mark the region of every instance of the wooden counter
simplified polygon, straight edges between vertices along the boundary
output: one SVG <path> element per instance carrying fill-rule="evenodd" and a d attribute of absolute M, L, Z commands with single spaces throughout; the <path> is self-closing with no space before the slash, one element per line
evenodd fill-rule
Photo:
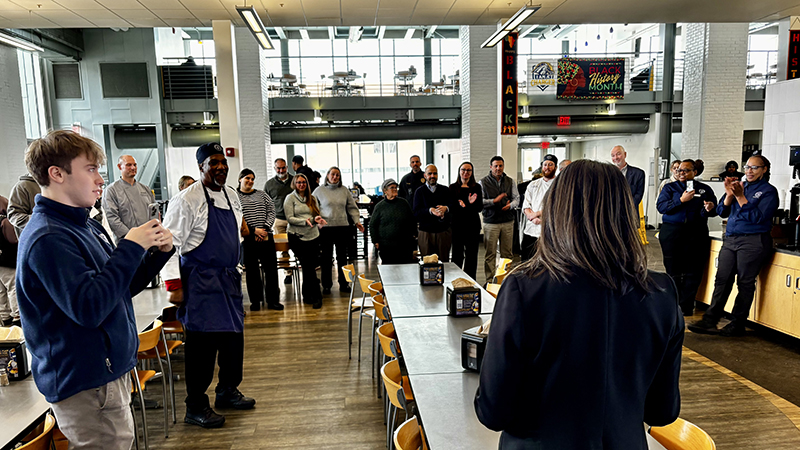
<path fill-rule="evenodd" d="M 800 338 L 800 253 L 783 250 L 776 250 L 771 260 L 761 271 L 756 282 L 756 291 L 753 305 L 750 311 L 749 320 L 795 337 Z M 696 298 L 703 303 L 710 304 L 714 286 L 714 279 L 717 271 L 719 252 L 722 246 L 722 240 L 721 233 L 711 233 L 711 252 L 705 274 Z M 735 283 L 725 308 L 727 312 L 731 312 L 738 290 Z"/>

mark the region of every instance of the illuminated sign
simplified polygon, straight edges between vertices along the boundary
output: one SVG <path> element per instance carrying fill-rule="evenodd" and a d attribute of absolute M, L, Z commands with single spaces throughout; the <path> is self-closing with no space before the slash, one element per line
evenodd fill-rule
<path fill-rule="evenodd" d="M 788 56 L 787 81 L 788 80 L 800 78 L 800 30 L 790 30 L 790 38 Z"/>
<path fill-rule="evenodd" d="M 558 119 L 557 126 L 567 126 L 571 125 L 571 117 L 569 116 L 559 116 Z"/>
<path fill-rule="evenodd" d="M 500 110 L 501 120 L 501 135 L 516 135 L 518 124 L 518 94 L 517 71 L 517 55 L 518 33 L 514 32 L 508 34 L 503 40 L 501 58 L 501 106 Z"/>

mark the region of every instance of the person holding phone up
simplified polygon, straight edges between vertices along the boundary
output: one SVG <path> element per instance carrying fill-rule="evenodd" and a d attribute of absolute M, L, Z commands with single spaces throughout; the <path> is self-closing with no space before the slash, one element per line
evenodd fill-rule
<path fill-rule="evenodd" d="M 701 160 L 686 159 L 681 162 L 677 172 L 678 181 L 664 185 L 657 201 L 657 211 L 663 215 L 663 221 L 659 237 L 666 272 L 673 278 L 678 289 L 680 306 L 684 316 L 690 316 L 694 313 L 695 298 L 701 282 L 704 269 L 710 250 L 710 242 L 707 219 L 717 215 L 716 207 L 717 203 L 713 190 L 707 185 L 693 179 L 697 174 L 697 165 L 702 164 Z"/>

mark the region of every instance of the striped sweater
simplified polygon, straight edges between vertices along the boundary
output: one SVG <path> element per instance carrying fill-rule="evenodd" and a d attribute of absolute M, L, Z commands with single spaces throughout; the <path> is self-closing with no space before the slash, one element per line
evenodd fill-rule
<path fill-rule="evenodd" d="M 237 193 L 241 202 L 244 218 L 250 230 L 257 228 L 263 228 L 271 232 L 276 218 L 275 207 L 271 198 L 263 191 L 256 189 L 248 193 L 243 192 L 237 188 Z"/>

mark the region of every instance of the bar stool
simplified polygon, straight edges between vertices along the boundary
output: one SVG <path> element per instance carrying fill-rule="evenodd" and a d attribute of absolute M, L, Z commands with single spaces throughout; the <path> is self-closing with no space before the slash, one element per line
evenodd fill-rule
<path fill-rule="evenodd" d="M 351 291 L 350 295 L 347 321 L 348 329 L 348 359 L 352 358 L 351 357 L 352 335 L 352 314 L 354 311 L 353 304 L 355 289 L 355 284 L 356 272 L 353 264 L 349 264 L 342 267 L 343 274 L 351 287 Z"/>
<path fill-rule="evenodd" d="M 692 423 L 680 418 L 674 422 L 664 427 L 650 427 L 650 435 L 668 450 L 716 450 L 715 441 L 703 430 Z"/>
<path fill-rule="evenodd" d="M 146 382 L 156 376 L 157 372 L 154 370 L 139 370 L 135 368 L 131 370 L 131 375 L 133 382 L 132 389 L 132 393 L 138 392 L 139 404 L 140 404 L 142 421 L 143 439 L 145 449 L 149 449 L 144 397 L 143 392 Z M 162 334 L 162 324 L 160 320 L 156 320 L 150 330 L 139 333 L 139 346 L 136 354 L 141 353 L 156 349 Z M 164 367 L 160 358 L 155 358 L 158 362 L 162 376 L 162 389 L 164 409 L 164 427 L 165 437 L 168 437 L 168 432 L 167 389 Z"/>
<path fill-rule="evenodd" d="M 362 297 L 359 309 L 360 310 L 358 332 L 359 336 L 358 355 L 358 359 L 360 362 L 361 350 L 362 317 L 374 318 L 371 314 L 365 314 L 365 308 L 371 308 L 371 305 L 366 307 L 366 299 L 368 295 L 369 291 L 369 286 L 375 282 L 374 280 L 370 280 L 365 278 L 364 274 L 360 274 L 357 276 L 362 292 Z"/>
<path fill-rule="evenodd" d="M 381 369 L 381 373 L 385 388 L 387 397 L 390 403 L 389 410 L 389 417 L 387 425 L 387 445 L 391 450 L 393 442 L 391 438 L 394 433 L 398 410 L 403 410 L 408 420 L 409 411 L 413 406 L 414 399 L 408 384 L 407 378 L 402 375 L 398 358 L 386 363 Z"/>
<path fill-rule="evenodd" d="M 394 444 L 398 450 L 415 450 L 420 449 L 427 450 L 427 446 L 420 425 L 416 416 L 402 423 L 397 429 L 394 434 Z"/>
<path fill-rule="evenodd" d="M 26 443 L 16 449 L 20 450 L 50 450 L 52 443 L 55 424 L 55 419 L 52 414 L 48 413 L 45 418 L 45 420 L 36 427 L 25 439 L 31 439 Z"/>

